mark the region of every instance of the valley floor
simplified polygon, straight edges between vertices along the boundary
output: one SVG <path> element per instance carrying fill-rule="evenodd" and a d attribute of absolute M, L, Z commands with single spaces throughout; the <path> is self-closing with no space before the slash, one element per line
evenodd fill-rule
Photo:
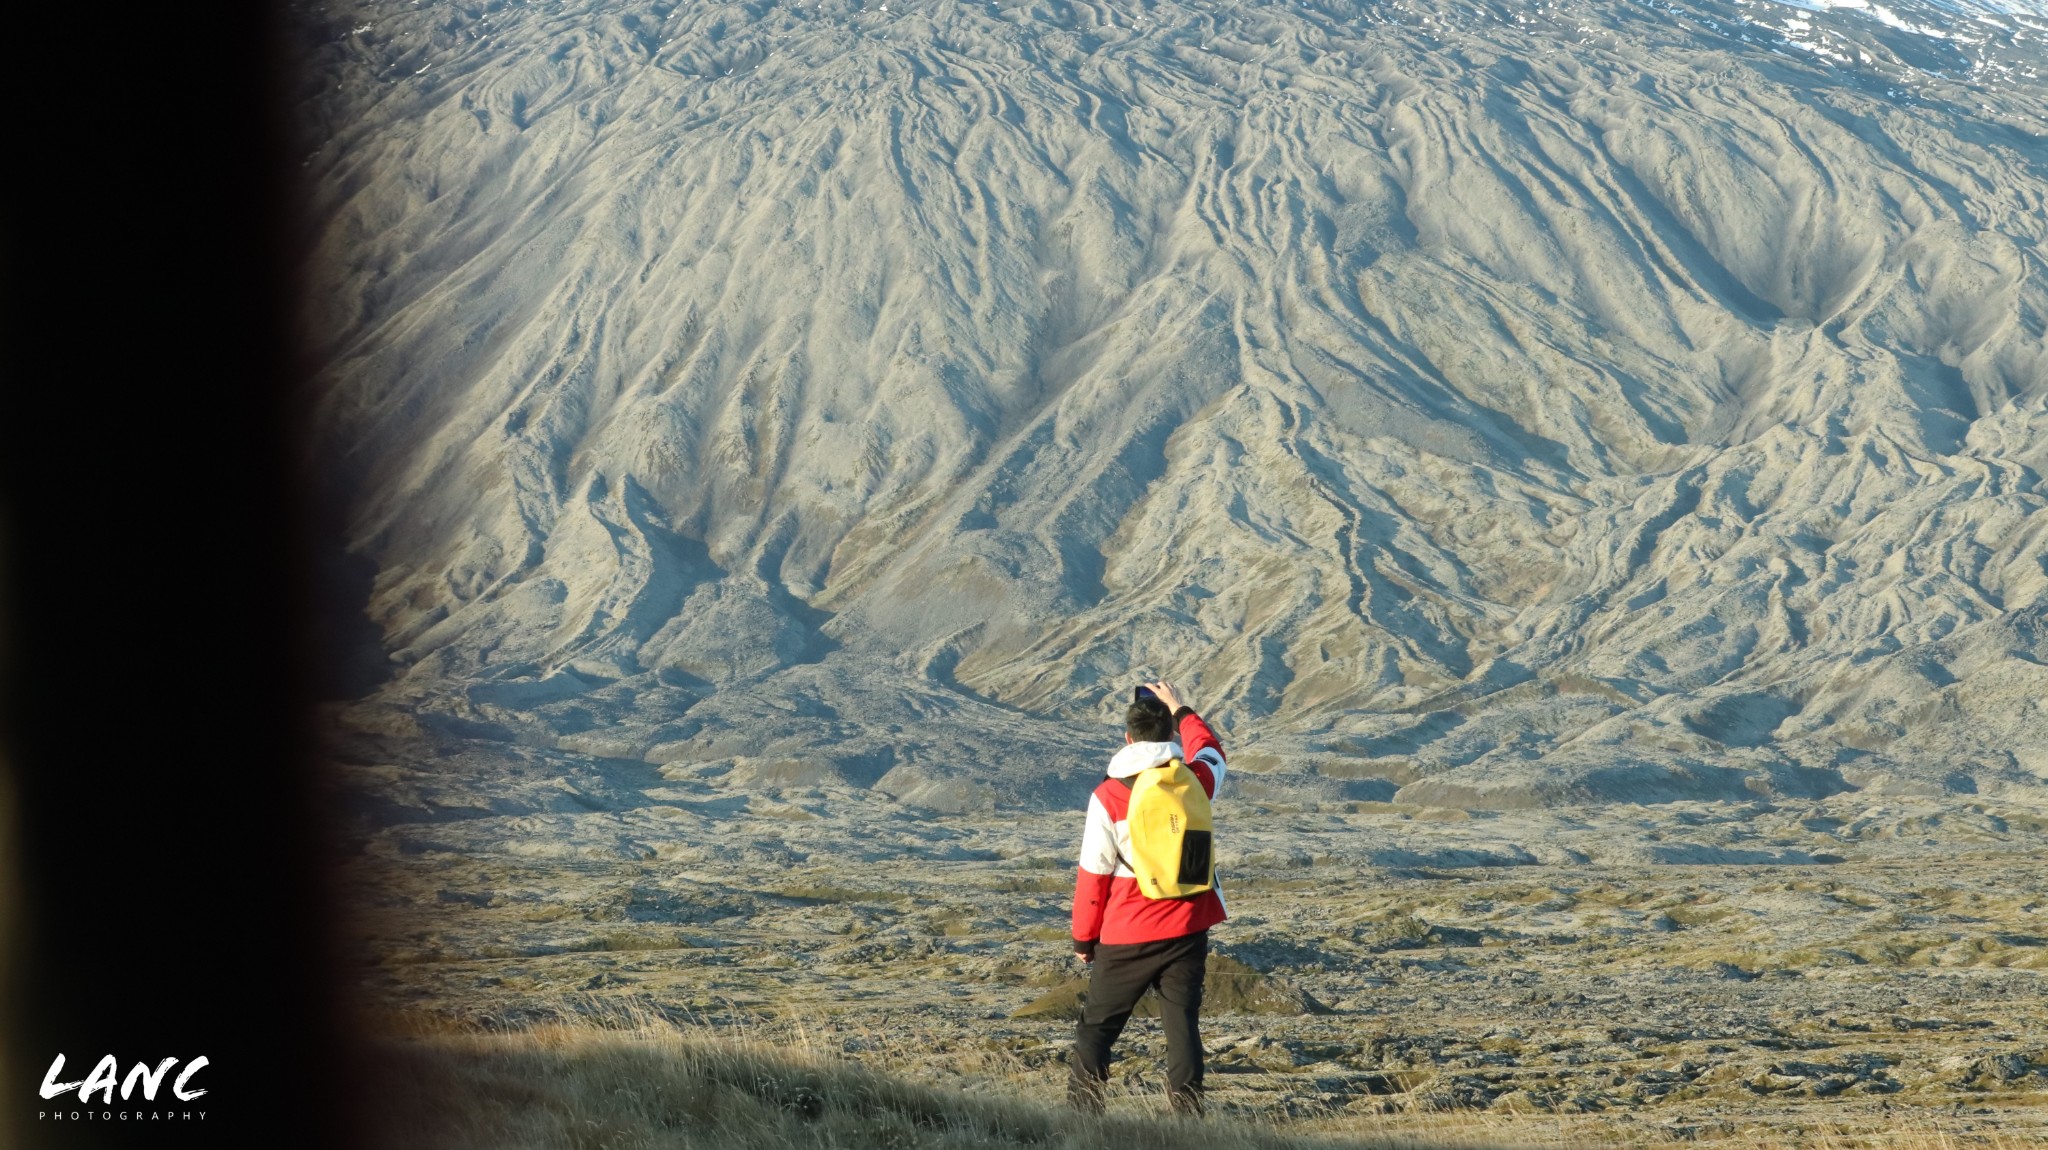
<path fill-rule="evenodd" d="M 1313 1134 L 1354 1137 L 1477 1131 L 1500 1144 L 1712 1142 L 1751 1146 L 1868 1136 L 1876 1146 L 2048 1140 L 2048 935 L 2048 812 L 1989 797 L 1842 797 L 1491 814 L 1370 804 L 1235 804 L 1221 816 L 1229 921 L 1212 934 L 1218 969 L 1240 970 L 1205 1016 L 1210 1093 L 1219 1114 Z M 551 813 L 495 814 L 485 799 L 451 800 L 459 765 L 434 772 L 385 762 L 341 769 L 354 816 L 346 874 L 364 1005 L 380 1030 L 484 1035 L 542 1027 L 680 1026 L 686 1034 L 771 1042 L 925 1083 L 1054 1104 L 1061 1094 L 1079 966 L 1069 955 L 1067 913 L 1079 812 L 933 816 L 863 792 L 818 787 L 730 794 L 708 782 L 645 770 L 644 803 L 588 802 Z M 1121 1046 L 1119 1112 L 1162 1113 L 1163 1042 L 1154 1021 L 1136 1019 Z M 1637 844 L 1630 857 L 1702 861 L 1582 862 L 1594 842 Z M 647 819 L 673 822 L 672 840 L 647 833 Z"/>

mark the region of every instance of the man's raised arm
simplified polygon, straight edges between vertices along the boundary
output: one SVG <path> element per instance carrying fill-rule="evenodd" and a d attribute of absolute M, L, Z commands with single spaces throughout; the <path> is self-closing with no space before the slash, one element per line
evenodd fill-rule
<path fill-rule="evenodd" d="M 1171 682 L 1163 681 L 1145 684 L 1172 712 L 1182 749 L 1182 758 L 1199 780 L 1212 801 L 1225 773 L 1225 761 L 1219 738 L 1203 719 L 1188 705 L 1179 690 Z"/>

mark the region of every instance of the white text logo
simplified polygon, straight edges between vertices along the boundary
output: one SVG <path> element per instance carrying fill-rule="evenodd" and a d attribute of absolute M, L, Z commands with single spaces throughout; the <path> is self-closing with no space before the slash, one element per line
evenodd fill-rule
<path fill-rule="evenodd" d="M 154 1101 L 166 1075 L 180 1059 L 174 1057 L 162 1059 L 152 1071 L 145 1062 L 138 1060 L 123 1080 L 120 1076 L 117 1059 L 110 1054 L 101 1059 L 87 1078 L 79 1081 L 58 1082 L 66 1059 L 59 1053 L 46 1073 L 41 1086 L 41 1097 L 48 1100 L 77 1089 L 80 1102 L 90 1101 L 95 1093 L 100 1094 L 102 1103 L 112 1105 L 117 1082 L 122 1100 L 128 1100 L 140 1084 L 144 1101 Z M 193 1076 L 210 1061 L 202 1056 L 190 1061 L 172 1083 L 172 1092 L 179 1101 L 190 1101 L 206 1094 L 207 1090 L 190 1086 Z"/>

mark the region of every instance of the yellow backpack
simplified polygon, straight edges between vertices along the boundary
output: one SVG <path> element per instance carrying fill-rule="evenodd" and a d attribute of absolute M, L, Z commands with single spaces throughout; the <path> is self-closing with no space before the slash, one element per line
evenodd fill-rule
<path fill-rule="evenodd" d="M 1125 779 L 1131 790 L 1127 819 L 1132 856 L 1128 861 L 1143 894 L 1150 899 L 1180 898 L 1211 890 L 1214 885 L 1211 802 L 1200 781 L 1178 757 Z"/>

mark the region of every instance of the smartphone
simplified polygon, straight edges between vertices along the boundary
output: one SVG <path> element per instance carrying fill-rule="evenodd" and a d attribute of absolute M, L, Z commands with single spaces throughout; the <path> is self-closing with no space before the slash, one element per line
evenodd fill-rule
<path fill-rule="evenodd" d="M 1141 702 L 1147 700 L 1158 700 L 1158 696 L 1146 686 L 1140 685 L 1134 688 L 1133 702 Z"/>

